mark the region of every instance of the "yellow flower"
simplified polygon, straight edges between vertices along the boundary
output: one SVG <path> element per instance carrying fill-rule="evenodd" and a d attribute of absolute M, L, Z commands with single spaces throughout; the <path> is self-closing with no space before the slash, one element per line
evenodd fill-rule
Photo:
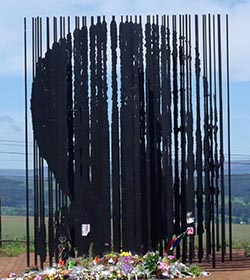
<path fill-rule="evenodd" d="M 120 256 L 125 257 L 133 255 L 131 253 L 131 252 L 122 251 L 120 254 Z"/>

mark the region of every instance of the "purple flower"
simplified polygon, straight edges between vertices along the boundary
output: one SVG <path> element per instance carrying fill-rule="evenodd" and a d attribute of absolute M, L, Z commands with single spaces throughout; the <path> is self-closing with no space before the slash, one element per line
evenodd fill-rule
<path fill-rule="evenodd" d="M 127 256 L 123 258 L 123 263 L 133 263 L 134 259 L 132 256 Z"/>
<path fill-rule="evenodd" d="M 133 269 L 132 265 L 128 262 L 123 262 L 122 266 L 122 270 L 126 275 L 130 273 L 131 273 L 131 272 Z"/>

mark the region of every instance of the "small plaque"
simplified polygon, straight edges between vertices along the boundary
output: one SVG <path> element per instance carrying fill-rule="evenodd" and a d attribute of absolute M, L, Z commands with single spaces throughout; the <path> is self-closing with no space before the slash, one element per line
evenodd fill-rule
<path fill-rule="evenodd" d="M 82 236 L 87 236 L 90 231 L 90 224 L 82 224 Z"/>
<path fill-rule="evenodd" d="M 191 224 L 194 223 L 194 217 L 192 212 L 188 212 L 187 215 L 187 219 L 186 217 L 187 224 Z"/>

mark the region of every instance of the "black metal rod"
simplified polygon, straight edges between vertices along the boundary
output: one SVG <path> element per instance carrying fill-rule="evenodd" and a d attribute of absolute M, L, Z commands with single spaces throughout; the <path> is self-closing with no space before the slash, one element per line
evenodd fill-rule
<path fill-rule="evenodd" d="M 49 17 L 47 17 L 46 20 L 46 24 L 47 32 L 46 30 L 47 40 L 47 52 L 49 50 L 50 46 L 50 24 Z"/>
<path fill-rule="evenodd" d="M 43 39 L 42 32 L 43 34 L 42 25 L 42 19 L 40 16 L 39 21 L 39 41 L 40 43 L 39 50 L 40 48 L 39 57 L 42 57 L 43 45 Z"/>
<path fill-rule="evenodd" d="M 174 225 L 175 235 L 179 235 L 181 230 L 180 227 L 180 194 L 179 190 L 180 186 L 179 173 L 179 136 L 178 117 L 179 113 L 178 112 L 178 104 L 179 100 L 178 95 L 178 65 L 177 58 L 178 60 L 177 47 L 177 43 L 176 16 L 172 17 L 173 40 L 172 38 L 173 50 L 172 54 L 173 56 L 172 70 L 173 72 L 173 105 L 174 109 L 173 114 L 174 114 L 173 118 L 174 140 L 174 197 L 175 201 L 174 203 L 175 207 L 174 220 L 175 220 Z M 180 247 L 178 246 L 176 250 L 176 257 L 179 258 L 180 256 Z"/>
<path fill-rule="evenodd" d="M 225 196 L 224 175 L 224 161 L 223 132 L 223 100 L 222 79 L 222 60 L 221 39 L 221 19 L 220 15 L 217 16 L 218 22 L 217 21 L 218 35 L 218 72 L 219 94 L 219 113 L 220 145 L 220 176 L 221 198 L 221 249 L 222 247 L 221 254 L 222 262 L 224 262 L 225 258 L 226 245 L 225 242 Z"/>
<path fill-rule="evenodd" d="M 197 215 L 198 223 L 197 227 L 198 239 L 199 246 L 198 247 L 198 259 L 201 263 L 203 256 L 203 190 L 202 167 L 202 150 L 201 127 L 201 118 L 200 114 L 201 109 L 200 102 L 200 71 L 201 73 L 200 64 L 199 41 L 199 29 L 198 14 L 195 17 L 195 64 L 196 86 L 196 161 L 197 183 L 196 193 L 197 201 Z"/>
<path fill-rule="evenodd" d="M 192 59 L 191 54 L 192 56 L 191 41 L 192 41 L 191 34 L 191 16 L 185 15 L 186 27 L 186 55 L 187 59 L 186 64 L 186 73 L 187 95 L 186 101 L 187 113 L 187 175 L 188 179 L 187 186 L 187 219 L 195 219 L 195 201 L 194 180 L 194 148 L 193 129 L 194 125 L 193 124 L 193 111 L 192 88 Z M 189 236 L 189 263 L 192 263 L 195 255 L 194 240 L 194 235 Z M 188 220 L 188 226 L 195 227 L 195 220 Z"/>
<path fill-rule="evenodd" d="M 213 267 L 214 269 L 216 265 L 215 250 L 215 227 L 214 206 L 214 168 L 213 147 L 214 142 L 213 139 L 213 98 L 212 89 L 213 91 L 212 84 L 212 47 L 211 26 L 211 16 L 209 13 L 208 18 L 208 49 L 209 49 L 208 53 L 209 57 L 208 61 L 209 77 L 209 128 L 209 135 L 208 133 L 209 139 L 209 154 L 210 182 L 210 193 L 211 203 L 210 207 L 211 215 L 211 239 L 212 255 L 212 259 Z"/>
<path fill-rule="evenodd" d="M 172 136 L 171 138 L 172 130 L 172 116 L 171 112 L 172 106 L 171 80 L 171 46 L 170 35 L 171 37 L 170 30 L 170 20 L 168 15 L 167 20 L 167 81 L 166 88 L 167 100 L 166 104 L 167 108 L 167 117 L 168 121 L 167 126 L 168 130 L 167 131 L 167 173 L 168 183 L 167 190 L 169 194 L 168 196 L 167 194 L 168 199 L 168 203 L 169 207 L 167 212 L 169 216 L 168 217 L 168 223 L 169 227 L 168 234 L 168 238 L 170 238 L 174 233 L 174 222 L 172 217 L 174 216 L 173 201 L 173 178 L 172 145 Z"/>
<path fill-rule="evenodd" d="M 214 107 L 214 131 L 213 135 L 214 139 L 214 156 L 215 188 L 215 218 L 216 230 L 215 228 L 216 234 L 216 250 L 219 251 L 220 245 L 220 240 L 219 219 L 219 173 L 218 152 L 218 120 L 217 99 L 217 82 L 216 51 L 216 26 L 215 15 L 213 15 L 213 63 L 214 85 L 213 101 Z"/>
<path fill-rule="evenodd" d="M 179 18 L 179 56 L 180 74 L 179 72 L 180 78 L 180 121 L 181 155 L 181 193 L 180 197 L 181 201 L 181 232 L 185 232 L 187 225 L 187 213 L 186 206 L 187 208 L 186 193 L 186 114 L 185 101 L 186 97 L 185 82 L 185 56 L 184 27 L 185 23 L 184 16 L 180 15 Z M 185 263 L 187 255 L 187 240 L 184 236 L 182 247 L 182 262 Z"/>
<path fill-rule="evenodd" d="M 25 86 L 24 84 L 25 102 L 25 167 L 26 173 L 25 171 L 26 177 L 26 236 L 27 256 L 27 265 L 29 268 L 30 264 L 30 237 L 29 210 L 29 172 L 28 167 L 29 169 L 28 160 L 28 109 L 28 101 L 27 76 L 27 25 L 26 18 L 24 18 L 24 76 L 25 74 L 24 79 Z"/>
<path fill-rule="evenodd" d="M 207 65 L 207 26 L 206 15 L 203 15 L 203 71 L 203 90 L 204 112 L 204 181 L 205 187 L 204 185 L 205 195 L 205 217 L 206 239 L 206 258 L 208 262 L 211 249 L 210 244 L 211 240 L 210 239 L 210 224 L 211 220 L 210 209 L 210 189 L 209 166 L 209 146 L 208 123 L 209 116 L 208 109 L 208 88 Z"/>
<path fill-rule="evenodd" d="M 54 43 L 57 42 L 57 18 L 55 17 L 53 17 L 53 35 Z"/>
<path fill-rule="evenodd" d="M 228 15 L 226 15 L 226 55 L 227 75 L 227 109 L 228 129 L 228 188 L 229 202 L 228 200 L 229 206 L 229 248 L 230 260 L 232 260 L 232 202 L 231 195 L 232 197 L 231 186 L 231 134 L 230 107 L 230 97 L 229 68 L 229 41 L 228 20 Z"/>
<path fill-rule="evenodd" d="M 121 223 L 120 194 L 121 191 L 120 186 L 120 159 L 119 136 L 119 121 L 118 100 L 117 69 L 117 27 L 114 16 L 111 23 L 111 47 L 112 53 L 111 51 L 112 59 L 112 101 L 113 99 L 112 108 L 112 187 L 113 211 L 112 216 L 113 214 L 113 246 L 115 251 L 119 251 L 121 248 Z"/>
<path fill-rule="evenodd" d="M 34 262 L 36 266 L 37 264 L 38 250 L 38 193 L 37 164 L 37 145 L 34 133 L 33 136 L 33 156 L 34 182 L 34 239 L 35 243 L 34 254 Z M 34 80 L 36 73 L 36 48 L 37 44 L 36 27 L 37 22 L 35 18 L 32 18 L 32 72 L 33 80 Z"/>
<path fill-rule="evenodd" d="M 169 243 L 174 233 L 173 226 L 173 189 L 172 166 L 172 156 L 171 133 L 171 125 L 172 121 L 171 108 L 171 54 L 170 38 L 169 17 L 163 16 L 161 30 L 161 68 L 162 90 L 162 128 L 163 156 L 163 164 L 162 173 L 163 177 L 162 181 L 164 194 L 165 194 L 163 203 L 164 207 L 164 217 L 165 219 L 164 224 L 166 235 L 166 243 Z"/>

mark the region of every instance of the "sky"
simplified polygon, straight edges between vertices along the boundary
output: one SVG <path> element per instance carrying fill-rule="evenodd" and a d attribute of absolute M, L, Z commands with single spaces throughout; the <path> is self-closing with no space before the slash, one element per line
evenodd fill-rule
<path fill-rule="evenodd" d="M 230 63 L 230 90 L 231 112 L 231 147 L 232 159 L 250 159 L 250 111 L 249 107 L 250 101 L 250 35 L 249 31 L 250 21 L 250 1 L 232 0 L 228 1 L 224 0 L 157 0 L 153 1 L 145 0 L 129 0 L 125 1 L 111 0 L 102 1 L 86 0 L 45 0 L 41 1 L 31 0 L 10 0 L 1 2 L 0 11 L 0 132 L 0 169 L 25 169 L 24 144 L 25 137 L 24 126 L 25 115 L 24 110 L 24 70 L 23 25 L 24 17 L 27 17 L 28 36 L 31 34 L 31 17 L 36 16 L 44 17 L 49 16 L 71 16 L 73 21 L 75 16 L 91 16 L 106 15 L 108 19 L 113 14 L 118 18 L 122 15 L 148 15 L 197 14 L 214 14 L 229 15 Z M 32 126 L 29 120 L 29 166 L 32 167 Z M 28 37 L 28 68 L 31 69 L 31 53 L 30 38 Z M 28 83 L 28 93 L 30 96 L 31 83 L 29 78 Z M 224 153 L 227 154 L 227 145 Z M 226 106 L 226 97 L 224 101 Z"/>

